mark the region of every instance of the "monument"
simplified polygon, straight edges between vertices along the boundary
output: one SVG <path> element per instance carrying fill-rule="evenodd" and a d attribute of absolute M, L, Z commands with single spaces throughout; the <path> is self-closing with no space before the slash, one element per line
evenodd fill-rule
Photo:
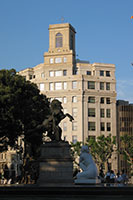
<path fill-rule="evenodd" d="M 65 117 L 69 117 L 70 121 L 72 121 L 73 117 L 67 113 L 68 114 L 64 114 L 62 110 L 61 102 L 57 100 L 53 100 L 51 103 L 51 112 L 46 120 L 44 120 L 42 124 L 37 128 L 42 129 L 43 129 L 44 126 L 47 133 L 47 135 L 51 141 L 47 142 L 41 146 L 41 155 L 39 159 L 38 158 L 39 164 L 39 177 L 37 181 L 38 186 L 53 185 L 58 184 L 60 185 L 65 184 L 72 184 L 73 182 L 73 162 L 72 158 L 70 154 L 70 147 L 69 143 L 61 140 L 61 136 L 62 132 L 61 127 L 60 129 L 59 124 Z"/>
<path fill-rule="evenodd" d="M 82 146 L 81 151 L 79 163 L 80 169 L 81 167 L 82 172 L 79 172 L 76 177 L 75 182 L 75 184 L 98 184 L 102 182 L 98 179 L 98 171 L 95 163 L 90 153 L 89 152 L 88 146 L 86 145 L 84 146 Z"/>

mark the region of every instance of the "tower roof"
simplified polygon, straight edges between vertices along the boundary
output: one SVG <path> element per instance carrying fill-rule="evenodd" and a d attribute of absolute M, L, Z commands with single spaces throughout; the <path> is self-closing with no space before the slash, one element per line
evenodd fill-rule
<path fill-rule="evenodd" d="M 76 33 L 75 29 L 74 28 L 71 24 L 67 23 L 62 23 L 60 24 L 55 24 L 49 25 L 49 30 L 52 29 L 56 29 L 69 28 L 75 33 Z"/>

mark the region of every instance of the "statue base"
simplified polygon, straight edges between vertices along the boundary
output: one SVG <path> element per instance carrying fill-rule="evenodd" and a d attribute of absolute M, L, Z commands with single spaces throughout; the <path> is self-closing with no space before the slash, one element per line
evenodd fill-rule
<path fill-rule="evenodd" d="M 75 184 L 83 185 L 82 184 L 92 185 L 99 184 L 101 183 L 101 180 L 97 178 L 93 179 L 75 179 L 74 183 L 75 181 Z"/>
<path fill-rule="evenodd" d="M 39 186 L 61 184 L 72 184 L 73 182 L 73 161 L 70 154 L 70 146 L 68 142 L 47 142 L 41 146 L 41 155 L 39 159 L 40 169 L 39 173 L 39 177 L 37 183 Z"/>

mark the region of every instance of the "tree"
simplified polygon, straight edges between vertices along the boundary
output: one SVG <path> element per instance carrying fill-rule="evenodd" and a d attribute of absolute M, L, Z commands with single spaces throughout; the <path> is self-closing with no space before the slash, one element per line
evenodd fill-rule
<path fill-rule="evenodd" d="M 79 163 L 78 158 L 79 158 L 82 145 L 82 142 L 77 142 L 74 144 L 75 143 L 71 143 L 71 154 L 73 158 L 74 163 L 74 167 L 77 168 L 78 168 Z"/>
<path fill-rule="evenodd" d="M 124 160 L 126 160 L 130 167 L 130 172 L 132 176 L 133 174 L 133 136 L 132 136 L 125 134 L 124 135 L 120 137 L 120 151 L 121 155 L 123 155 Z"/>
<path fill-rule="evenodd" d="M 114 150 L 114 147 L 116 143 L 116 137 L 112 137 L 110 133 L 110 135 L 106 137 L 103 135 L 99 136 L 95 139 L 94 137 L 90 137 L 89 140 L 88 138 L 85 144 L 86 145 L 88 146 L 93 157 L 98 167 L 105 168 L 106 161 L 109 169 L 109 160 L 111 157 Z M 78 142 L 75 144 L 71 143 L 72 147 L 72 155 L 74 159 L 74 163 L 78 166 L 77 159 L 79 157 L 82 144 L 82 142 Z"/>
<path fill-rule="evenodd" d="M 86 146 L 87 144 L 90 149 L 90 151 L 95 161 L 99 168 L 102 167 L 100 168 L 105 168 L 105 164 L 107 161 L 107 166 L 109 169 L 109 160 L 111 157 L 114 150 L 114 147 L 116 143 L 116 138 L 114 135 L 112 138 L 111 133 L 110 135 L 106 137 L 103 135 L 97 137 L 95 141 L 95 138 L 94 137 L 90 137 L 89 141 L 88 139 L 86 144 Z"/>
<path fill-rule="evenodd" d="M 26 146 L 30 146 L 33 156 L 38 148 L 42 142 L 42 131 L 38 132 L 30 131 L 35 129 L 47 116 L 49 112 L 49 104 L 48 100 L 45 96 L 41 94 L 36 85 L 30 82 L 25 80 L 25 78 L 17 74 L 13 68 L 12 70 L 0 70 L 0 151 L 8 150 L 7 149 L 9 145 L 14 148 L 18 148 L 17 142 L 19 136 L 24 135 L 25 151 L 25 156 L 27 150 Z"/>

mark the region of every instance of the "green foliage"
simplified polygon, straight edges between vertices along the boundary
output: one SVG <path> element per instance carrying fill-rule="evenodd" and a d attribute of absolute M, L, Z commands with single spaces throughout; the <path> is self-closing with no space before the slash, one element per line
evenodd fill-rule
<path fill-rule="evenodd" d="M 71 154 L 74 161 L 74 164 L 77 168 L 78 164 L 78 160 L 77 159 L 79 158 L 82 145 L 82 142 L 77 142 L 74 144 L 75 143 L 71 143 Z"/>
<path fill-rule="evenodd" d="M 74 156 L 80 156 L 81 146 L 82 148 L 82 142 L 77 142 L 74 144 L 75 143 L 71 143 L 72 151 Z"/>
<path fill-rule="evenodd" d="M 120 137 L 120 139 L 121 149 L 120 147 L 120 152 L 123 156 L 124 159 L 129 163 L 131 170 L 131 174 L 133 174 L 133 136 L 131 136 L 126 134 Z"/>
<path fill-rule="evenodd" d="M 89 141 L 88 139 L 86 144 L 86 146 L 87 144 L 90 149 L 90 151 L 95 161 L 99 167 L 105 165 L 105 162 L 109 163 L 108 162 L 108 161 L 111 157 L 112 153 L 114 150 L 113 151 L 114 146 L 116 143 L 116 139 L 113 135 L 113 138 L 110 133 L 110 135 L 106 137 L 104 135 L 98 136 L 96 140 L 94 139 L 96 138 L 90 137 Z"/>
<path fill-rule="evenodd" d="M 99 167 L 104 167 L 106 161 L 108 165 L 108 161 L 111 157 L 113 151 L 114 146 L 116 143 L 116 137 L 112 137 L 110 133 L 110 135 L 106 137 L 103 135 L 97 137 L 97 139 L 96 139 L 93 137 L 91 137 L 87 140 L 85 145 L 89 145 L 88 146 L 93 157 L 96 163 Z M 75 144 L 71 143 L 72 149 L 72 154 L 76 164 L 77 164 L 76 160 L 80 154 L 81 146 L 82 146 L 82 142 L 78 142 Z"/>
<path fill-rule="evenodd" d="M 36 126 L 40 124 L 48 114 L 49 112 L 49 103 L 46 97 L 46 96 L 40 94 L 40 92 L 35 84 L 25 80 L 25 78 L 21 76 L 16 74 L 16 72 L 13 68 L 12 70 L 0 70 L 0 151 L 2 151 L 6 150 L 8 145 L 12 147 L 17 147 L 17 142 L 18 136 L 22 135 L 23 134 L 26 142 L 38 146 L 41 144 L 42 140 L 42 133 L 39 133 L 35 134 L 35 133 L 30 131 L 30 130 L 34 130 Z"/>

